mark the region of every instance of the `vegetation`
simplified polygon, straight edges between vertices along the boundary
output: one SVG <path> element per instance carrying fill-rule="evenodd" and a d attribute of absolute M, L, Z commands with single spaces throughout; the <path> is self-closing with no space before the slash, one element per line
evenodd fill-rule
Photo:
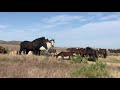
<path fill-rule="evenodd" d="M 0 44 L 8 44 L 19 45 L 21 41 L 6 41 L 0 40 Z"/>
<path fill-rule="evenodd" d="M 0 54 L 0 78 L 72 78 L 83 78 L 81 77 L 90 78 L 100 78 L 104 77 L 106 78 L 111 77 L 116 78 L 120 78 L 120 56 L 116 56 L 113 54 L 108 54 L 108 57 L 104 59 L 105 58 L 99 58 L 96 62 L 90 61 L 84 58 L 82 59 L 81 57 L 77 56 L 77 57 L 70 60 L 57 59 L 54 57 L 46 57 L 43 52 L 40 53 L 44 55 L 43 56 L 27 55 L 14 55 L 4 54 Z M 0 44 L 0 46 L 7 48 L 5 49 L 10 51 L 13 50 L 19 50 L 19 45 L 7 44 Z M 66 51 L 66 48 L 59 48 L 55 47 L 56 50 L 57 48 L 57 52 L 64 51 Z"/>
<path fill-rule="evenodd" d="M 77 58 L 72 58 L 72 61 L 78 63 L 80 63 L 81 62 L 83 58 L 80 56 L 75 57 Z"/>
<path fill-rule="evenodd" d="M 85 64 L 82 66 L 78 68 L 80 69 L 75 70 L 72 74 L 72 76 L 77 77 L 81 77 L 94 78 L 98 78 L 109 77 L 109 74 L 107 70 L 106 69 L 106 64 L 100 61 L 98 61 L 94 64 Z"/>
<path fill-rule="evenodd" d="M 59 60 L 53 57 L 38 56 L 32 55 L 9 55 L 5 54 L 7 55 L 0 55 L 0 78 L 67 78 L 71 77 L 69 73 L 74 69 L 77 67 L 78 67 L 78 65 L 74 63 L 70 63 L 69 60 Z"/>

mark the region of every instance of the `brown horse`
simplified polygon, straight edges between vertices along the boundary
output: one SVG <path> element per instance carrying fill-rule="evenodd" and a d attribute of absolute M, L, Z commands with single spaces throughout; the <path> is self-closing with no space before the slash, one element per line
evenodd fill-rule
<path fill-rule="evenodd" d="M 55 55 L 57 59 L 59 57 L 57 56 L 62 56 L 63 60 L 65 56 L 69 56 L 69 61 L 71 56 L 73 59 L 73 53 L 71 52 L 60 52 L 60 53 L 56 55 Z"/>
<path fill-rule="evenodd" d="M 97 53 L 98 53 L 98 55 L 103 57 L 104 58 L 108 57 L 107 56 L 107 50 L 105 49 L 99 49 Z"/>

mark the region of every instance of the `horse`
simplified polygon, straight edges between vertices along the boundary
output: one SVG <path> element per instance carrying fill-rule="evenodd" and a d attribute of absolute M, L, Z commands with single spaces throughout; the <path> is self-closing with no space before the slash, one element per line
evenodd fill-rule
<path fill-rule="evenodd" d="M 37 55 L 39 51 L 39 49 L 42 45 L 43 46 L 47 49 L 47 46 L 45 37 L 40 37 L 42 38 L 38 38 L 32 41 L 33 42 L 28 41 L 24 41 L 20 43 L 20 48 L 19 53 L 20 55 L 23 50 L 25 54 L 28 54 L 29 51 L 33 51 L 34 54 Z"/>
<path fill-rule="evenodd" d="M 24 54 L 28 54 L 29 51 L 33 51 L 33 43 L 29 41 L 24 41 L 20 43 L 20 47 L 19 54 L 21 54 L 22 50 Z"/>
<path fill-rule="evenodd" d="M 62 52 L 64 51 L 60 52 L 60 53 L 56 55 L 55 55 L 57 59 L 59 57 L 57 56 L 62 56 L 63 60 L 65 56 L 69 56 L 69 61 L 71 56 L 73 59 L 73 55 L 74 56 L 72 52 Z"/>
<path fill-rule="evenodd" d="M 46 38 L 47 44 L 46 42 L 47 46 L 47 52 L 49 49 L 53 49 L 55 41 L 54 39 L 49 40 L 47 39 Z"/>
<path fill-rule="evenodd" d="M 43 46 L 39 48 L 41 49 L 38 50 L 42 51 L 40 50 L 45 51 L 47 51 L 45 52 L 51 55 L 51 52 L 49 52 L 53 49 L 55 41 L 56 40 L 52 39 L 50 40 L 46 39 L 47 48 L 46 50 Z"/>
<path fill-rule="evenodd" d="M 98 53 L 101 57 L 102 55 L 104 59 L 105 58 L 107 57 L 107 50 L 105 49 L 99 49 L 98 52 Z"/>
<path fill-rule="evenodd" d="M 97 58 L 98 60 L 98 56 L 96 50 L 93 49 L 89 47 L 86 47 L 82 55 L 80 56 L 84 57 L 88 57 L 89 56 L 88 60 L 95 61 L 96 61 Z"/>

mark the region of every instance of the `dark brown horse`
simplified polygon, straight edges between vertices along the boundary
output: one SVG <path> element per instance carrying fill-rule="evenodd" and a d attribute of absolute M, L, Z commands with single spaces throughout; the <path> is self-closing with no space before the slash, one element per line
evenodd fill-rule
<path fill-rule="evenodd" d="M 24 41 L 20 43 L 20 49 L 19 53 L 20 55 L 22 51 L 27 54 L 28 54 L 29 51 L 34 51 L 32 52 L 36 55 L 39 54 L 37 53 L 41 51 L 38 49 L 42 46 L 44 46 L 47 50 L 47 46 L 45 37 L 40 37 L 42 38 L 38 38 L 32 41 L 33 42 L 28 41 Z"/>
<path fill-rule="evenodd" d="M 96 61 L 97 58 L 98 60 L 98 56 L 96 50 L 93 49 L 89 47 L 86 47 L 81 56 L 84 57 L 89 57 L 88 60 L 92 61 Z"/>

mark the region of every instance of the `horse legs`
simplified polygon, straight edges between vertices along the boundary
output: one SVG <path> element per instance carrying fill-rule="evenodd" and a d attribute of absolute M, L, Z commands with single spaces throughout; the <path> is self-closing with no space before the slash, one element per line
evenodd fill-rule
<path fill-rule="evenodd" d="M 36 55 L 36 51 L 37 50 L 33 49 L 33 54 Z"/>
<path fill-rule="evenodd" d="M 62 59 L 64 59 L 64 55 L 60 55 L 62 56 Z"/>
<path fill-rule="evenodd" d="M 40 56 L 41 49 L 40 51 L 39 49 L 38 54 Z"/>
<path fill-rule="evenodd" d="M 99 55 L 95 54 L 96 59 L 98 60 L 98 56 Z"/>
<path fill-rule="evenodd" d="M 69 61 L 70 59 L 70 54 L 69 56 Z"/>
<path fill-rule="evenodd" d="M 20 47 L 19 54 L 20 55 L 22 51 L 22 50 Z"/>
<path fill-rule="evenodd" d="M 27 54 L 29 53 L 29 50 L 24 50 L 24 53 Z"/>
<path fill-rule="evenodd" d="M 40 51 L 41 50 L 35 50 L 35 54 L 38 55 L 39 55 Z"/>

